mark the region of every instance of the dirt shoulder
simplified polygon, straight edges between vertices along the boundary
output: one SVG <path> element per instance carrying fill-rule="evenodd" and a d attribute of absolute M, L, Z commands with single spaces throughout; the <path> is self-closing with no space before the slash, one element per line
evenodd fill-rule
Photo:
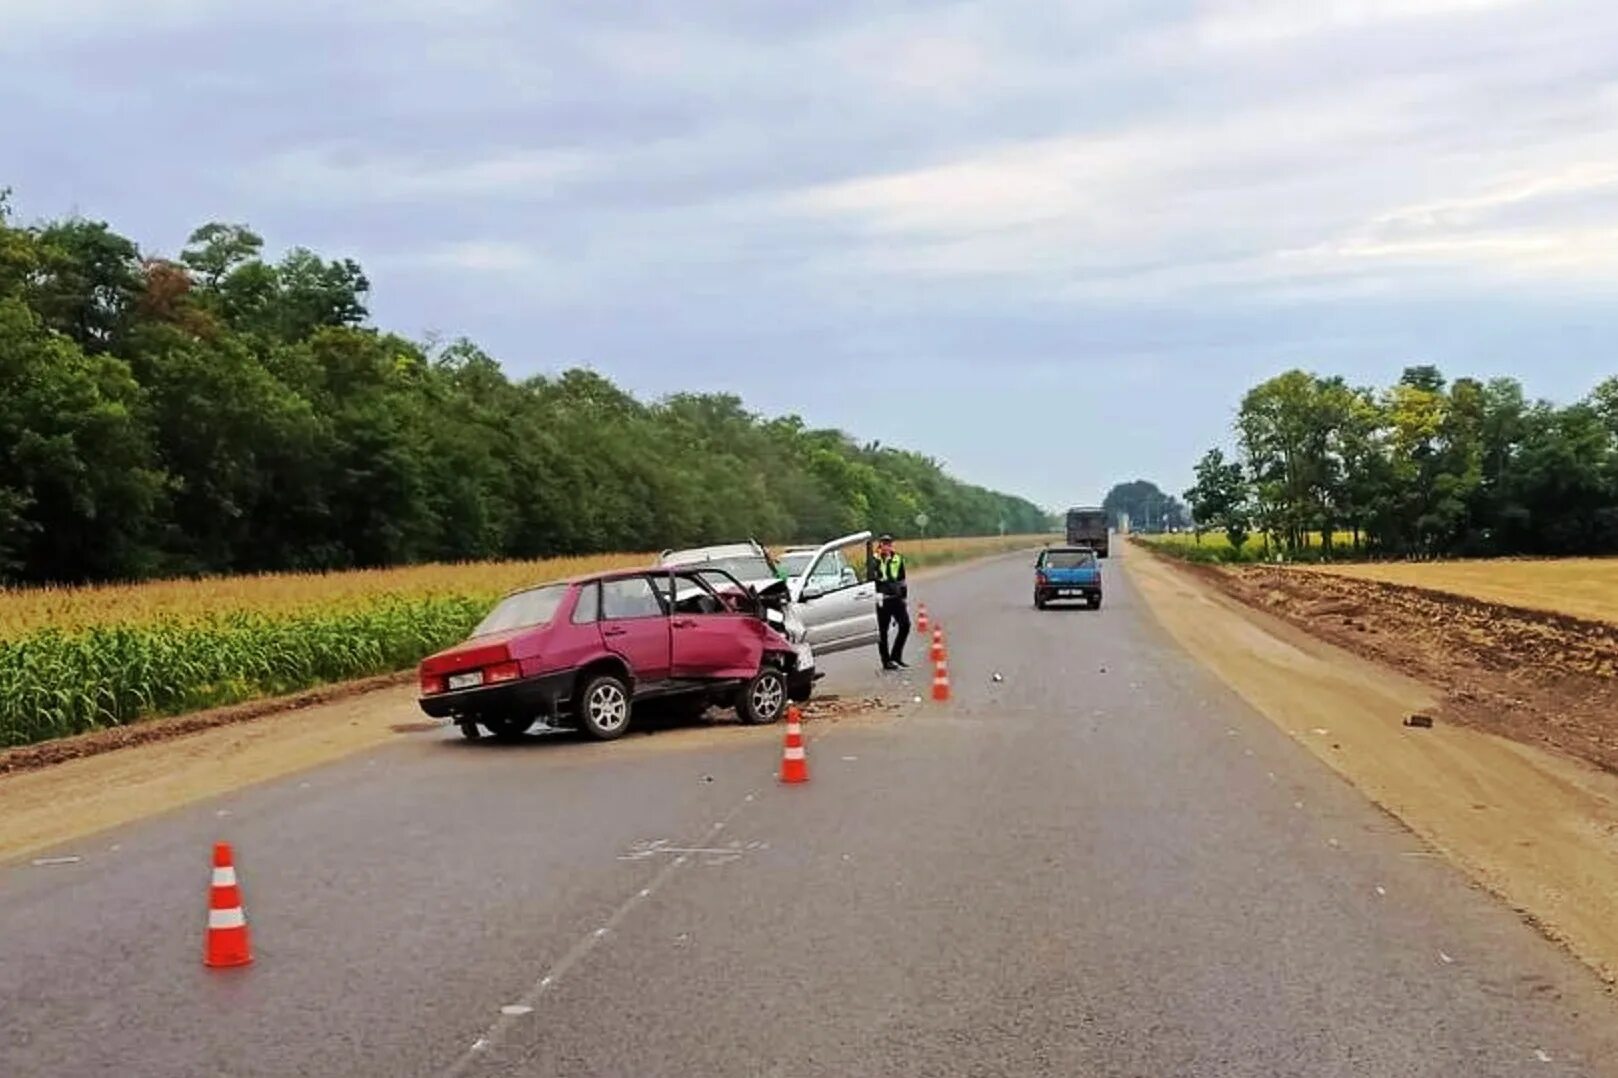
<path fill-rule="evenodd" d="M 1494 893 L 1612 982 L 1618 982 L 1618 777 L 1556 751 L 1498 736 L 1481 724 L 1458 724 L 1448 679 L 1432 682 L 1412 675 L 1427 666 L 1412 661 L 1393 667 L 1369 655 L 1357 654 L 1260 607 L 1288 609 L 1293 599 L 1265 604 L 1264 590 L 1225 590 L 1216 573 L 1193 570 L 1133 548 L 1123 561 L 1157 619 L 1187 650 L 1262 713 Z M 1346 609 L 1335 614 L 1315 610 L 1310 624 L 1330 624 L 1332 634 L 1365 635 L 1340 620 L 1361 621 L 1365 613 Z M 1402 724 L 1410 713 L 1438 714 L 1433 729 L 1412 729 Z M 1413 651 L 1429 646 L 1420 639 L 1407 642 Z"/>
<path fill-rule="evenodd" d="M 1247 567 L 1236 569 L 1205 568 L 1198 577 L 1247 604 L 1268 611 L 1318 637 L 1406 673 L 1439 690 L 1436 714 L 1444 722 L 1469 726 L 1571 755 L 1618 774 L 1618 624 L 1516 607 L 1447 592 L 1295 568 Z"/>

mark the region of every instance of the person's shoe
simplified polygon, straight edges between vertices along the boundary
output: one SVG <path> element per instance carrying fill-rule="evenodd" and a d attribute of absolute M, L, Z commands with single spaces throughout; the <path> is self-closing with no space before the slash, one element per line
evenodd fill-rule
<path fill-rule="evenodd" d="M 899 669 L 900 665 L 894 662 L 890 661 L 883 663 L 882 668 L 884 672 L 892 672 Z"/>
<path fill-rule="evenodd" d="M 901 658 L 897 658 L 893 660 L 893 666 L 900 669 L 909 669 L 908 663 L 907 663 Z"/>

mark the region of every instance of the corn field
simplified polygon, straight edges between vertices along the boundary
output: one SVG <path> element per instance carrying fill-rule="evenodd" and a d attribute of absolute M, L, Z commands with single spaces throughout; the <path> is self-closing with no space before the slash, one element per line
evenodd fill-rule
<path fill-rule="evenodd" d="M 582 558 L 424 566 L 330 574 L 282 574 L 70 589 L 0 590 L 0 747 L 23 745 L 136 721 L 298 691 L 312 686 L 408 669 L 426 655 L 464 638 L 500 595 L 516 588 L 598 570 L 647 565 L 650 555 L 624 554 Z M 1032 537 L 998 537 L 990 539 L 936 540 L 903 544 L 912 566 L 935 564 L 1032 545 Z"/>

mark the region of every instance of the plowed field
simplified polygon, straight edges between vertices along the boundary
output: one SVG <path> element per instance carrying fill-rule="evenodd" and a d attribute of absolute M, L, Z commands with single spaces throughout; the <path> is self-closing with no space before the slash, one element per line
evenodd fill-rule
<path fill-rule="evenodd" d="M 1235 597 L 1279 616 L 1324 639 L 1384 663 L 1439 689 L 1444 695 L 1439 717 L 1580 757 L 1618 773 L 1618 623 L 1494 602 L 1445 590 L 1388 583 L 1347 573 L 1264 566 L 1222 568 L 1187 566 Z M 1504 564 L 1533 567 L 1549 575 L 1557 563 L 1493 563 L 1497 574 Z M 1582 595 L 1584 610 L 1611 597 Z M 1412 566 L 1422 571 L 1447 567 Z"/>

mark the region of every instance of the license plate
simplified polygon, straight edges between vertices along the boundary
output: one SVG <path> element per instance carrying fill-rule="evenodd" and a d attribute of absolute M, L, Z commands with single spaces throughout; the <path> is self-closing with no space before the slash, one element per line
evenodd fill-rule
<path fill-rule="evenodd" d="M 1059 595 L 1063 597 L 1073 597 L 1083 594 L 1079 589 L 1061 589 Z"/>
<path fill-rule="evenodd" d="M 482 685 L 483 675 L 481 671 L 472 671 L 470 672 L 450 675 L 447 680 L 448 689 L 455 690 Z"/>

